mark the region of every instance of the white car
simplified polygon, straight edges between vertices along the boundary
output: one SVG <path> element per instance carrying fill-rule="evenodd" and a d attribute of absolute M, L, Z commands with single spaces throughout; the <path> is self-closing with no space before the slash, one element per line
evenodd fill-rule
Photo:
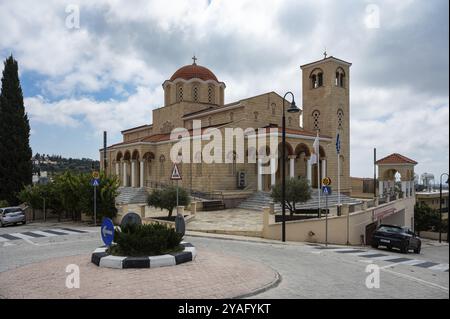
<path fill-rule="evenodd" d="M 19 223 L 26 224 L 26 216 L 24 211 L 19 207 L 6 207 L 4 208 L 0 208 L 0 226 L 2 227 L 8 224 L 15 224 Z"/>

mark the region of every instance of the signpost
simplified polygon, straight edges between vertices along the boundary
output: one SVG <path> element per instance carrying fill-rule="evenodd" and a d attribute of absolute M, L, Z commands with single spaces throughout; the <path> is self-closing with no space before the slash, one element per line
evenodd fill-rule
<path fill-rule="evenodd" d="M 93 186 L 94 192 L 94 226 L 96 226 L 96 187 L 99 186 L 99 178 L 100 176 L 98 171 L 94 171 L 92 174 L 92 178 L 93 178 L 91 181 L 91 185 Z"/>
<path fill-rule="evenodd" d="M 324 179 L 323 177 L 322 183 L 324 186 L 322 187 L 322 191 L 325 196 L 325 208 L 326 212 L 325 227 L 325 244 L 327 247 L 328 241 L 328 216 L 329 212 L 328 207 L 328 197 L 331 193 L 331 187 L 328 185 L 331 185 L 331 180 L 329 177 L 325 177 Z"/>
<path fill-rule="evenodd" d="M 341 205 L 340 186 L 340 173 L 341 175 L 340 169 L 341 171 L 340 164 L 340 151 L 341 147 L 340 138 L 340 133 L 338 133 L 336 139 L 336 143 L 337 161 L 337 170 L 338 168 L 337 177 L 337 188 L 338 194 L 338 210 L 340 214 L 341 209 Z"/>
<path fill-rule="evenodd" d="M 102 222 L 101 229 L 101 235 L 102 239 L 106 246 L 110 246 L 114 238 L 114 226 L 113 221 L 109 218 L 107 218 L 105 217 Z"/>
<path fill-rule="evenodd" d="M 171 179 L 171 180 L 175 180 L 177 181 L 176 188 L 177 192 L 176 197 L 177 215 L 178 216 L 179 197 L 178 182 L 178 181 L 182 179 L 181 175 L 179 171 L 178 165 L 175 162 L 172 170 Z"/>

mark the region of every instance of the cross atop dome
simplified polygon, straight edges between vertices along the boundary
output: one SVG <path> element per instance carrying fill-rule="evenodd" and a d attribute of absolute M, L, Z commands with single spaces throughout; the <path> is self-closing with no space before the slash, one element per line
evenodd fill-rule
<path fill-rule="evenodd" d="M 195 53 L 192 58 L 193 61 L 193 65 L 196 65 L 196 60 L 198 60 L 198 58 L 196 58 Z"/>

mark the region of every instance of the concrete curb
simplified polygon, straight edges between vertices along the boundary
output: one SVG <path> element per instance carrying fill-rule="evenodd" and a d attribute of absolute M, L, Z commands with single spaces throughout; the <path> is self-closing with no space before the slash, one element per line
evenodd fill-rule
<path fill-rule="evenodd" d="M 109 255 L 106 251 L 108 247 L 101 247 L 94 250 L 91 257 L 91 262 L 100 267 L 120 269 L 139 268 L 152 268 L 176 265 L 194 260 L 196 256 L 196 249 L 192 244 L 185 242 L 180 243 L 184 248 L 184 250 L 180 252 L 156 256 L 131 257 L 117 256 Z"/>

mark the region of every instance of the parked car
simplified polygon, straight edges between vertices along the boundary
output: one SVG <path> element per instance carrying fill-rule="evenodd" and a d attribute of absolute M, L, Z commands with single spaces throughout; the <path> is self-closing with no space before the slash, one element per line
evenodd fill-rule
<path fill-rule="evenodd" d="M 0 208 L 0 226 L 2 227 L 8 224 L 15 224 L 19 223 L 26 224 L 26 216 L 24 211 L 19 207 L 6 207 L 4 208 Z"/>
<path fill-rule="evenodd" d="M 408 251 L 412 249 L 415 253 L 419 254 L 421 250 L 421 240 L 412 230 L 407 227 L 402 227 L 393 225 L 389 225 L 381 224 L 372 235 L 372 247 L 377 248 L 380 246 L 384 246 L 388 248 L 388 249 L 397 248 L 403 253 L 408 253 Z"/>

